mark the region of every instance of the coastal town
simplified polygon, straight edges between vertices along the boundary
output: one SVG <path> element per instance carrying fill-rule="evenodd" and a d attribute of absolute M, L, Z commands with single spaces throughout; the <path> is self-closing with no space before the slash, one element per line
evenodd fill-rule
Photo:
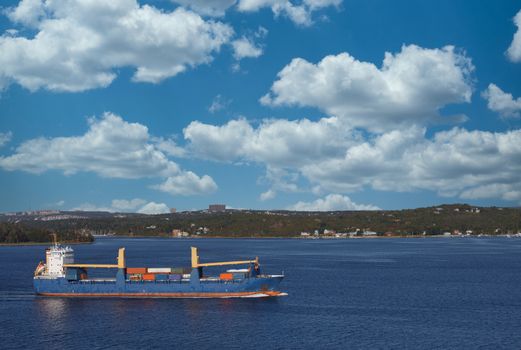
<path fill-rule="evenodd" d="M 255 237 L 317 239 L 373 238 L 390 237 L 449 237 L 494 236 L 521 237 L 521 208 L 479 207 L 462 204 L 454 204 L 423 208 L 400 210 L 309 212 L 278 210 L 258 210 L 230 209 L 224 204 L 210 204 L 207 209 L 194 211 L 176 211 L 173 207 L 169 214 L 150 215 L 130 213 L 42 210 L 0 214 L 0 226 L 4 233 L 0 233 L 0 242 L 14 243 L 32 240 L 23 235 L 24 230 L 47 232 L 54 232 L 70 237 L 82 237 L 117 236 L 136 237 L 151 236 L 177 238 L 204 237 Z M 46 234 L 40 233 L 38 237 L 47 241 Z"/>

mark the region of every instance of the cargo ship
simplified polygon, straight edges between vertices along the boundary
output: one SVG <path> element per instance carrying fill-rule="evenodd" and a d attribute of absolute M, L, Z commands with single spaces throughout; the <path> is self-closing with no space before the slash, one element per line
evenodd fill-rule
<path fill-rule="evenodd" d="M 43 296 L 78 297 L 126 297 L 149 298 L 217 298 L 246 297 L 267 297 L 288 295 L 277 290 L 284 275 L 269 275 L 261 273 L 258 257 L 250 260 L 200 263 L 197 248 L 191 246 L 191 267 L 158 267 L 154 268 L 136 267 L 127 267 L 125 259 L 125 248 L 119 248 L 116 264 L 89 264 L 75 263 L 73 249 L 55 243 L 47 249 L 45 262 L 41 261 L 35 270 L 33 279 L 35 294 Z M 89 278 L 88 269 L 108 269 L 115 270 L 115 276 L 111 278 Z M 229 269 L 216 276 L 205 276 L 203 269 L 207 267 L 217 267 L 235 265 L 242 268 Z"/>

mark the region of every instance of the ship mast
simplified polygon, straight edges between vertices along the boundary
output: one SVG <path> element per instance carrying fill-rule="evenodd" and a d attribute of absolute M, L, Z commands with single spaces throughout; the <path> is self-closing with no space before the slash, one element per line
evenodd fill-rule
<path fill-rule="evenodd" d="M 57 238 L 57 234 L 55 233 L 51 233 L 50 236 L 52 236 L 53 240 L 53 247 L 56 248 L 58 247 Z"/>

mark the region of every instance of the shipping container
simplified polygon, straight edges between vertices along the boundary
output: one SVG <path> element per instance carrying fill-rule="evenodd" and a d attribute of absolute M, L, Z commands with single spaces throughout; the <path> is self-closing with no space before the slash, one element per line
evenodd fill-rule
<path fill-rule="evenodd" d="M 186 279 L 188 279 L 192 276 L 189 274 L 183 274 L 182 277 Z"/>
<path fill-rule="evenodd" d="M 126 271 L 128 275 L 129 274 L 143 274 L 147 273 L 147 269 L 145 268 L 133 268 L 127 267 Z"/>
<path fill-rule="evenodd" d="M 246 273 L 244 272 L 234 272 L 233 274 L 232 272 L 233 279 L 244 279 L 246 277 Z"/>
<path fill-rule="evenodd" d="M 183 273 L 183 268 L 181 267 L 172 267 L 171 269 L 171 273 L 179 274 L 183 274 L 184 272 Z"/>
<path fill-rule="evenodd" d="M 155 274 L 155 278 L 156 280 L 160 280 L 165 281 L 163 280 L 168 280 L 168 276 L 170 275 L 166 274 Z"/>
<path fill-rule="evenodd" d="M 166 274 L 171 273 L 171 268 L 167 267 L 165 268 L 147 268 L 147 272 L 150 273 L 161 273 Z"/>
<path fill-rule="evenodd" d="M 143 280 L 150 281 L 154 281 L 155 279 L 155 274 L 150 274 L 146 273 L 148 274 L 143 274 L 142 276 Z"/>
<path fill-rule="evenodd" d="M 129 280 L 134 281 L 141 281 L 142 279 L 142 275 L 136 274 L 135 275 L 131 275 L 127 278 L 129 278 Z"/>
<path fill-rule="evenodd" d="M 250 270 L 248 269 L 244 268 L 246 269 L 228 269 L 227 272 L 231 273 L 244 272 L 242 273 L 247 272 Z"/>
<path fill-rule="evenodd" d="M 221 273 L 220 275 L 220 279 L 223 280 L 232 280 L 233 278 L 233 274 L 231 273 Z"/>
<path fill-rule="evenodd" d="M 191 272 L 191 268 L 187 267 L 172 267 L 171 269 L 171 273 L 182 274 L 190 274 Z"/>
<path fill-rule="evenodd" d="M 169 280 L 171 280 L 180 281 L 182 278 L 182 274 L 171 274 L 169 275 L 168 276 Z"/>
<path fill-rule="evenodd" d="M 84 275 L 85 275 L 86 278 L 87 273 L 85 269 L 81 268 L 70 268 L 70 267 L 66 269 L 66 271 L 65 278 L 70 281 L 76 281 L 82 279 L 81 276 Z"/>

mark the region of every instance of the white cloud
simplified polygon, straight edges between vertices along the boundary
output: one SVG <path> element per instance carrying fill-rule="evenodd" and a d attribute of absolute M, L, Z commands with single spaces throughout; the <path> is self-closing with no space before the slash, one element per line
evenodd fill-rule
<path fill-rule="evenodd" d="M 344 157 L 309 164 L 299 170 L 312 182 L 319 184 L 322 188 L 330 190 L 354 190 L 369 187 L 377 190 L 394 191 L 409 191 L 420 189 L 437 191 L 440 195 L 468 197 L 472 190 L 484 186 L 496 186 L 495 198 L 503 198 L 504 194 L 500 185 L 507 184 L 512 190 L 521 189 L 521 180 L 518 175 L 521 170 L 521 129 L 503 133 L 495 133 L 484 131 L 469 131 L 458 128 L 436 133 L 431 141 L 425 138 L 425 130 L 412 128 L 407 130 L 395 131 L 387 133 L 348 149 Z"/>
<path fill-rule="evenodd" d="M 161 151 L 168 155 L 176 157 L 183 157 L 187 154 L 186 153 L 185 149 L 177 145 L 175 141 L 171 139 L 166 139 L 162 137 L 157 137 L 151 139 L 155 145 L 156 148 Z"/>
<path fill-rule="evenodd" d="M 207 175 L 200 177 L 189 170 L 178 175 L 168 177 L 163 183 L 152 187 L 154 188 L 173 195 L 183 195 L 185 196 L 207 194 L 217 191 L 217 185 L 211 177 Z"/>
<path fill-rule="evenodd" d="M 99 206 L 89 203 L 84 203 L 70 210 L 77 211 L 87 211 L 118 212 L 135 212 L 139 213 L 152 215 L 157 214 L 169 213 L 169 208 L 165 203 L 148 202 L 139 198 L 135 198 L 130 200 L 120 199 L 114 199 L 110 206 Z"/>
<path fill-rule="evenodd" d="M 69 209 L 72 211 L 80 211 L 97 212 L 95 211 L 104 212 L 115 212 L 112 207 L 98 206 L 97 206 L 91 203 L 82 203 L 82 204 L 76 207 Z"/>
<path fill-rule="evenodd" d="M 519 118 L 521 114 L 521 97 L 516 99 L 513 98 L 512 94 L 503 92 L 497 85 L 491 83 L 485 91 L 483 91 L 482 95 L 487 101 L 487 105 L 489 109 L 500 114 L 501 117 L 506 118 Z"/>
<path fill-rule="evenodd" d="M 517 29 L 516 33 L 515 33 L 511 44 L 507 51 L 507 55 L 509 59 L 513 62 L 521 62 L 521 9 L 514 18 L 514 22 L 517 27 Z"/>
<path fill-rule="evenodd" d="M 348 196 L 344 196 L 339 194 L 330 194 L 323 198 L 319 198 L 314 201 L 310 202 L 306 202 L 300 201 L 293 205 L 287 208 L 288 210 L 303 211 L 333 211 L 356 210 L 381 210 L 377 206 L 371 205 L 358 204 L 352 201 Z"/>
<path fill-rule="evenodd" d="M 0 132 L 0 147 L 4 146 L 6 144 L 11 141 L 12 137 L 12 132 L 10 131 L 6 132 Z"/>
<path fill-rule="evenodd" d="M 255 58 L 261 56 L 263 52 L 262 48 L 255 45 L 252 40 L 244 36 L 240 38 L 235 40 L 231 42 L 234 51 L 233 55 L 236 60 L 240 60 L 244 58 Z"/>
<path fill-rule="evenodd" d="M 162 214 L 169 213 L 169 208 L 166 204 L 162 203 L 149 202 L 140 209 L 139 208 L 138 213 L 150 215 Z"/>
<path fill-rule="evenodd" d="M 264 120 L 256 128 L 244 119 L 234 120 L 218 127 L 193 121 L 185 130 L 185 137 L 189 142 L 188 148 L 198 157 L 226 162 L 249 161 L 266 166 L 266 174 L 261 183 L 270 186 L 260 197 L 261 201 L 271 199 L 279 192 L 292 192 L 311 191 L 315 193 L 344 193 L 370 188 L 383 191 L 407 191 L 426 190 L 438 192 L 442 196 L 469 198 L 484 186 L 495 191 L 493 198 L 514 198 L 521 189 L 521 129 L 505 132 L 470 131 L 460 128 L 435 133 L 431 138 L 427 138 L 425 128 L 416 126 L 386 132 L 382 134 L 370 134 L 363 136 L 345 127 L 338 118 L 331 117 L 314 122 L 306 119 L 293 121 L 283 120 Z"/>
<path fill-rule="evenodd" d="M 140 5 L 134 0 L 122 0 L 108 1 L 98 0 L 80 1 L 58 0 L 48 1 L 22 0 L 16 8 L 10 10 L 9 15 L 11 20 L 38 28 L 35 37 L 25 37 L 6 35 L 0 37 L 0 80 L 5 87 L 13 81 L 32 91 L 44 88 L 49 90 L 73 92 L 108 86 L 116 77 L 116 68 L 131 67 L 136 68 L 133 81 L 156 83 L 180 73 L 190 67 L 209 62 L 222 45 L 228 43 L 233 34 L 233 28 L 220 22 L 203 20 L 199 15 L 181 8 L 167 12 L 149 5 Z"/>
<path fill-rule="evenodd" d="M 46 12 L 45 3 L 40 0 L 23 0 L 19 2 L 18 6 L 7 11 L 7 16 L 11 21 L 23 24 L 29 27 L 37 27 L 41 20 L 46 17 Z"/>
<path fill-rule="evenodd" d="M 195 153 L 205 158 L 223 161 L 230 161 L 241 156 L 242 152 L 243 144 L 253 133 L 253 129 L 247 121 L 243 119 L 233 120 L 222 126 L 215 126 L 195 121 L 191 122 L 183 131 L 185 138 L 191 142 L 190 147 Z"/>
<path fill-rule="evenodd" d="M 214 97 L 214 98 L 208 110 L 210 113 L 214 113 L 224 109 L 230 104 L 231 100 L 227 100 L 223 98 L 220 94 L 219 94 Z"/>
<path fill-rule="evenodd" d="M 468 199 L 481 199 L 500 198 L 504 200 L 511 201 L 516 201 L 521 203 L 521 186 L 518 184 L 498 184 L 496 183 L 475 187 L 461 193 L 461 198 Z"/>
<path fill-rule="evenodd" d="M 130 200 L 120 199 L 116 199 L 112 200 L 112 204 L 111 207 L 116 210 L 113 211 L 130 211 L 144 205 L 146 202 L 145 200 L 138 198 L 137 198 Z"/>
<path fill-rule="evenodd" d="M 283 105 L 316 107 L 331 115 L 342 118 L 352 127 L 358 127 L 377 132 L 398 128 L 413 124 L 422 125 L 428 122 L 438 122 L 443 120 L 462 121 L 462 116 L 442 117 L 439 112 L 442 107 L 453 103 L 470 102 L 472 91 L 469 76 L 473 69 L 470 59 L 450 46 L 439 49 L 426 49 L 413 45 L 403 46 L 401 52 L 396 54 L 386 53 L 382 67 L 378 68 L 373 63 L 358 61 L 347 53 L 325 57 L 317 65 L 300 58 L 296 58 L 280 72 L 269 93 L 261 98 L 261 102 L 266 105 L 277 106 Z"/>
<path fill-rule="evenodd" d="M 165 139 L 150 137 L 147 126 L 137 123 L 128 123 L 118 116 L 111 113 L 105 113 L 100 119 L 90 118 L 88 131 L 83 135 L 79 136 L 48 138 L 37 138 L 26 141 L 17 147 L 14 154 L 4 157 L 0 157 L 0 167 L 8 171 L 19 170 L 37 174 L 50 170 L 63 171 L 67 176 L 80 172 L 92 172 L 104 177 L 134 179 L 148 177 L 159 177 L 167 179 L 176 178 L 200 179 L 193 172 L 183 170 L 165 154 L 166 145 L 173 146 Z M 204 185 L 194 190 L 194 182 L 177 182 L 176 190 L 166 191 L 173 194 L 188 194 L 193 193 L 202 194 L 206 189 L 215 190 L 216 186 L 212 179 L 205 174 L 201 179 Z M 166 153 L 176 153 L 171 149 Z M 189 187 L 182 188 L 183 184 Z"/>
<path fill-rule="evenodd" d="M 65 201 L 63 200 L 61 200 L 55 203 L 57 205 L 55 206 L 62 207 L 65 203 Z"/>
<path fill-rule="evenodd" d="M 305 119 L 293 121 L 278 119 L 263 120 L 260 126 L 256 129 L 245 119 L 232 120 L 221 126 L 215 126 L 195 121 L 191 122 L 184 130 L 184 136 L 189 142 L 188 149 L 202 157 L 220 161 L 231 162 L 239 160 L 249 160 L 267 163 L 279 167 L 286 167 L 306 163 L 310 160 L 322 159 L 324 156 L 341 155 L 347 146 L 353 144 L 359 139 L 359 135 L 345 128 L 337 117 L 323 118 L 316 122 Z"/>
<path fill-rule="evenodd" d="M 202 15 L 209 16 L 219 17 L 225 15 L 226 10 L 235 4 L 237 0 L 172 0 L 173 2 L 186 7 Z"/>
<path fill-rule="evenodd" d="M 305 26 L 310 26 L 313 22 L 312 16 L 315 11 L 328 7 L 333 6 L 337 7 L 341 5 L 342 0 L 304 0 L 298 3 L 287 0 L 239 0 L 238 6 L 238 10 L 242 12 L 253 12 L 258 11 L 263 8 L 270 8 L 276 17 L 281 16 L 287 17 L 293 22 L 298 25 Z"/>
<path fill-rule="evenodd" d="M 171 161 L 149 141 L 150 137 L 146 126 L 138 123 L 128 123 L 118 116 L 111 113 L 105 113 L 101 119 L 89 118 L 89 129 L 85 134 L 80 136 L 48 138 L 37 138 L 26 141 L 17 147 L 14 154 L 6 157 L 0 157 L 0 167 L 9 170 L 21 170 L 33 173 L 41 173 L 51 169 L 63 171 L 67 175 L 74 174 L 80 171 L 89 171 L 104 177 L 117 178 L 138 178 L 156 175 L 165 176 L 178 172 L 179 168 L 177 164 Z"/>
<path fill-rule="evenodd" d="M 261 201 L 266 201 L 272 199 L 276 197 L 276 191 L 272 189 L 270 189 L 265 192 L 261 193 L 260 198 Z"/>

